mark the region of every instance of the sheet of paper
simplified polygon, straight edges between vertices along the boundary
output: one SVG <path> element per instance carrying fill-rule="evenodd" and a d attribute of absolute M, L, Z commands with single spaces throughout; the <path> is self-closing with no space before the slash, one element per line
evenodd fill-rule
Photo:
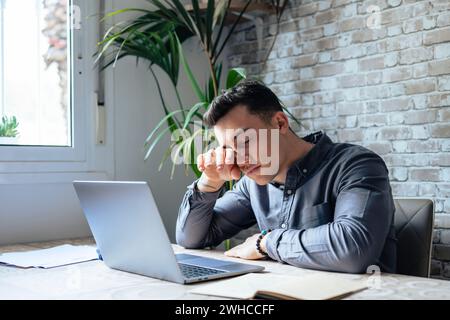
<path fill-rule="evenodd" d="M 35 267 L 40 268 L 49 268 L 71 264 L 87 261 L 98 259 L 96 248 L 91 246 L 75 246 L 68 244 L 46 249 L 41 249 L 24 252 L 16 252 L 1 254 L 0 257 L 0 263 L 25 268 Z"/>
<path fill-rule="evenodd" d="M 324 274 L 314 274 L 301 277 L 293 276 L 288 276 L 266 273 L 252 273 L 246 275 L 230 279 L 209 284 L 193 289 L 191 293 L 241 299 L 246 299 L 253 298 L 257 292 L 272 293 L 297 299 L 314 300 L 330 299 L 361 290 L 367 287 L 366 281 L 346 279 L 337 274 L 336 275 Z"/>

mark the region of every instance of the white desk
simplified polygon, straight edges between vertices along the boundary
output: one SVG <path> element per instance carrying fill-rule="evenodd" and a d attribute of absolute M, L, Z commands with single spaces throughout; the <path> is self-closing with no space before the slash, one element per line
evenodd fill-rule
<path fill-rule="evenodd" d="M 11 267 L 0 266 L 0 299 L 163 299 L 215 299 L 215 297 L 195 295 L 188 292 L 193 288 L 204 284 L 182 285 L 110 269 L 100 261 L 92 261 L 74 265 L 49 269 L 23 269 Z M 376 281 L 375 276 L 338 274 L 343 277 L 357 278 L 364 277 L 368 279 L 373 286 L 369 289 L 350 295 L 345 299 L 450 299 L 450 281 L 439 280 L 388 274 L 383 274 Z M 267 272 L 300 276 L 320 271 L 315 271 L 298 268 L 272 261 L 245 261 L 245 263 L 252 263 L 265 266 Z M 76 240 L 60 241 L 0 247 L 0 253 L 16 251 L 25 251 L 40 248 L 46 248 L 66 243 L 77 244 L 94 244 L 91 239 L 78 239 Z M 186 250 L 178 246 L 174 245 L 175 252 L 184 252 L 218 258 L 239 261 L 243 260 L 226 257 L 222 252 L 207 250 Z"/>

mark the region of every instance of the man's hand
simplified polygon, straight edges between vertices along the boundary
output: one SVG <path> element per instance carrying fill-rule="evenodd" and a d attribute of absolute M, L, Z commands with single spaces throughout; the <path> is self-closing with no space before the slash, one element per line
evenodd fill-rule
<path fill-rule="evenodd" d="M 223 253 L 228 256 L 241 258 L 250 260 L 254 260 L 261 259 L 266 257 L 257 251 L 256 246 L 256 242 L 260 234 L 259 233 L 245 239 L 245 242 Z M 263 238 L 260 244 L 260 247 L 263 252 L 266 252 L 266 248 L 265 243 L 267 235 L 263 237 Z"/>
<path fill-rule="evenodd" d="M 239 179 L 241 171 L 235 162 L 233 149 L 218 147 L 219 148 L 209 150 L 207 153 L 201 154 L 197 157 L 197 163 L 198 169 L 203 173 L 197 184 L 197 188 L 201 191 L 206 192 L 214 192 L 220 189 L 220 188 L 226 181 Z"/>

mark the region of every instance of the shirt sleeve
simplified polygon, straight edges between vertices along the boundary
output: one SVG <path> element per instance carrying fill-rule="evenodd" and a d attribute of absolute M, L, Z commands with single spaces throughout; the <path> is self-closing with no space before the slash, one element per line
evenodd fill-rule
<path fill-rule="evenodd" d="M 202 192 L 197 189 L 196 185 L 198 180 L 192 183 L 185 194 L 180 207 L 176 227 L 176 240 L 178 244 L 186 248 L 201 248 L 209 246 L 217 246 L 224 240 L 236 235 L 241 230 L 248 228 L 256 223 L 256 219 L 252 210 L 249 197 L 245 183 L 245 176 L 234 185 L 233 189 L 225 192 L 225 186 L 216 192 Z"/>
<path fill-rule="evenodd" d="M 345 168 L 339 183 L 339 189 L 334 211 L 334 221 L 314 228 L 299 230 L 285 229 L 277 229 L 268 234 L 266 244 L 268 255 L 273 259 L 296 266 L 315 269 L 355 273 L 365 272 L 367 267 L 377 263 L 381 254 L 393 220 L 393 215 L 395 210 L 389 182 L 387 169 L 382 159 L 374 154 L 368 157 L 362 157 L 354 161 Z"/>

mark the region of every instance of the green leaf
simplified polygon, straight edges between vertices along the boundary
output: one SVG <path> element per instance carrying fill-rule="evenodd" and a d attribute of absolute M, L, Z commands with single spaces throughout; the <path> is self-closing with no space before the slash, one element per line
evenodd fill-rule
<path fill-rule="evenodd" d="M 180 151 L 181 153 L 183 149 L 185 144 L 186 144 L 189 138 L 187 139 L 185 139 L 178 144 L 173 148 L 176 148 L 174 153 L 173 154 L 173 158 L 178 159 L 179 155 L 180 157 Z M 175 169 L 176 163 L 177 162 L 173 161 L 171 173 L 170 178 L 171 180 L 173 177 L 173 176 Z"/>
<path fill-rule="evenodd" d="M 10 118 L 6 116 L 3 116 L 0 123 L 0 137 L 14 137 L 18 136 L 18 133 L 17 128 L 19 124 L 15 116 L 10 117 Z"/>
<path fill-rule="evenodd" d="M 204 102 L 200 102 L 196 104 L 189 110 L 189 111 L 186 117 L 183 127 L 183 129 L 186 129 L 191 121 L 193 116 L 196 115 L 197 111 L 202 107 L 208 106 L 206 105 L 208 104 Z"/>
<path fill-rule="evenodd" d="M 209 76 L 209 80 L 206 85 L 207 85 L 206 90 L 205 88 L 207 102 L 210 103 L 212 102 L 216 95 L 215 94 L 213 82 L 211 75 Z M 215 66 L 215 78 L 220 81 L 222 69 L 222 63 L 221 63 Z"/>
<path fill-rule="evenodd" d="M 169 113 L 159 121 L 159 122 L 151 132 L 148 136 L 145 141 L 145 145 L 147 145 L 153 137 L 155 133 L 159 130 L 166 121 L 171 118 L 176 114 L 182 112 L 182 110 L 176 110 Z M 171 125 L 167 127 L 169 128 L 174 127 L 175 130 L 178 127 L 174 124 Z"/>
<path fill-rule="evenodd" d="M 164 164 L 169 157 L 171 153 L 173 148 L 176 144 L 176 142 L 172 142 L 169 147 L 170 148 L 167 148 L 158 167 L 158 171 L 161 171 Z"/>
<path fill-rule="evenodd" d="M 193 73 L 190 68 L 186 59 L 183 51 L 182 46 L 177 36 L 176 38 L 178 43 L 181 63 L 182 63 L 188 78 L 193 89 L 195 93 L 200 101 L 205 101 L 205 97 L 201 90 L 199 85 L 194 76 Z"/>
<path fill-rule="evenodd" d="M 238 84 L 241 80 L 246 79 L 246 70 L 243 68 L 232 68 L 228 73 L 226 83 L 226 89 L 229 89 L 233 87 Z"/>
<path fill-rule="evenodd" d="M 205 25 L 206 35 L 205 39 L 206 51 L 210 52 L 209 51 L 212 46 L 212 42 L 213 23 L 215 7 L 215 0 L 208 0 L 206 11 Z"/>
<path fill-rule="evenodd" d="M 198 129 L 200 130 L 195 131 L 187 140 L 183 147 L 183 152 L 184 162 L 189 164 L 193 162 L 195 163 L 196 162 L 195 141 L 196 138 L 203 133 L 203 129 Z"/>
<path fill-rule="evenodd" d="M 164 130 L 160 132 L 152 143 L 149 147 L 149 148 L 144 158 L 144 160 L 147 160 L 151 154 L 151 153 L 155 147 L 158 143 L 164 136 L 169 130 L 171 131 L 176 128 L 168 127 L 164 129 Z"/>
<path fill-rule="evenodd" d="M 145 9 L 135 8 L 126 8 L 122 9 L 116 10 L 115 11 L 108 13 L 100 20 L 102 22 L 108 18 L 110 18 L 114 16 L 128 12 L 141 12 L 148 13 L 152 11 L 150 11 Z"/>
<path fill-rule="evenodd" d="M 243 15 L 246 11 L 252 0 L 247 0 L 247 1 L 244 7 L 239 13 L 238 17 L 237 17 L 224 40 L 223 40 L 221 45 L 220 48 L 216 54 L 215 52 L 213 58 L 214 56 L 213 63 L 215 64 L 218 58 L 224 49 L 229 39 L 234 32 L 235 29 L 239 22 L 240 22 Z"/>

